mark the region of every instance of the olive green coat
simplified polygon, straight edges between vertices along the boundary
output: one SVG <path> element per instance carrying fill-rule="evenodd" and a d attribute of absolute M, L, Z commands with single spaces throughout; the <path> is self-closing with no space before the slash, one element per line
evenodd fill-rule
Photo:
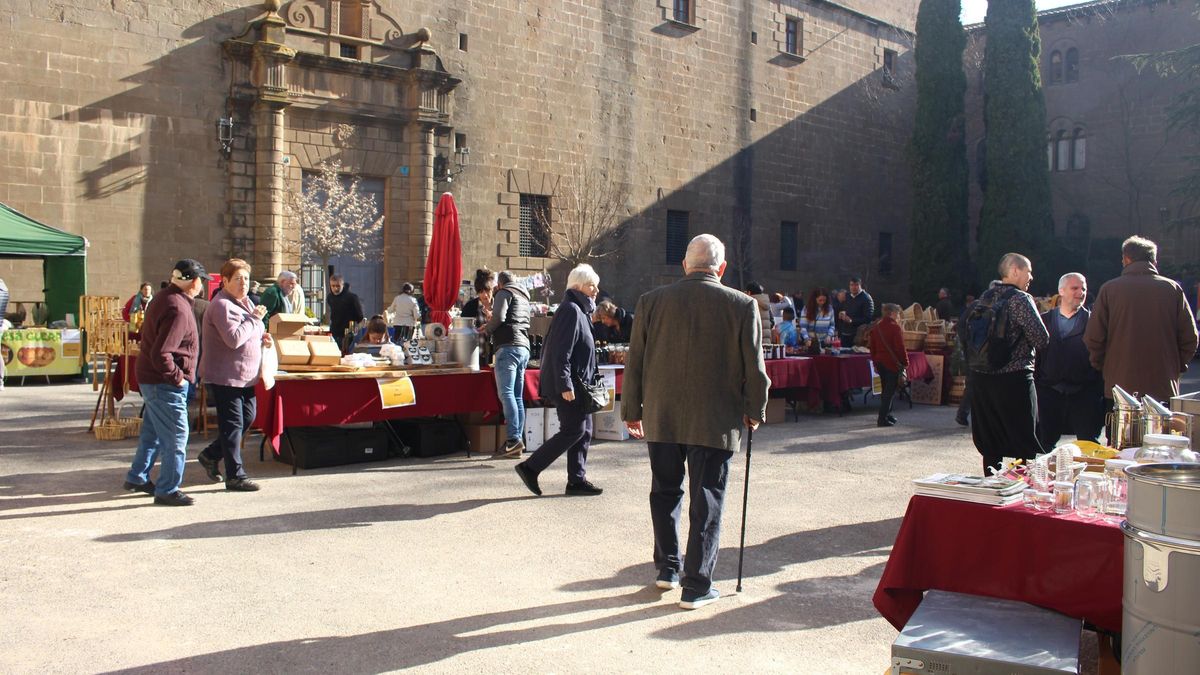
<path fill-rule="evenodd" d="M 751 297 L 722 285 L 715 274 L 694 273 L 677 282 L 646 293 L 637 303 L 622 387 L 622 418 L 627 421 L 642 421 L 647 441 L 696 445 L 738 452 L 744 416 L 763 421 L 770 382 L 767 378 L 761 345 L 762 333 L 757 304 Z"/>

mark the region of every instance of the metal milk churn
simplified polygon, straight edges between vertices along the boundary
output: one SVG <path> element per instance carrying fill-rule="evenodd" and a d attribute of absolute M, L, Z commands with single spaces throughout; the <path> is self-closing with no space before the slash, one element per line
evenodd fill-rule
<path fill-rule="evenodd" d="M 480 338 L 474 326 L 474 317 L 457 317 L 452 320 L 452 325 L 449 337 L 451 345 L 451 360 L 470 370 L 480 370 Z"/>

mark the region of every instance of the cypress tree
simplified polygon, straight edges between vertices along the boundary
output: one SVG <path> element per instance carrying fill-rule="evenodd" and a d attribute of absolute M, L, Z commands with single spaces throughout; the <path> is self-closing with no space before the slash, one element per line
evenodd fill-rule
<path fill-rule="evenodd" d="M 966 38 L 960 19 L 960 0 L 922 0 L 917 17 L 917 41 L 915 51 L 917 97 L 915 122 L 910 148 L 913 194 L 910 291 L 916 301 L 933 302 L 939 288 L 961 286 L 969 273 L 967 242 L 968 165 L 966 156 L 964 98 L 967 85 L 962 61 Z"/>
<path fill-rule="evenodd" d="M 1034 0 L 1005 0 L 989 2 L 985 21 L 986 39 L 984 71 L 984 110 L 987 184 L 979 225 L 978 267 L 984 283 L 996 276 L 995 265 L 1006 251 L 1016 251 L 1029 257 L 1036 266 L 1049 264 L 1048 254 L 1052 247 L 1053 223 L 1046 152 L 1046 114 L 1039 70 L 1040 42 Z"/>

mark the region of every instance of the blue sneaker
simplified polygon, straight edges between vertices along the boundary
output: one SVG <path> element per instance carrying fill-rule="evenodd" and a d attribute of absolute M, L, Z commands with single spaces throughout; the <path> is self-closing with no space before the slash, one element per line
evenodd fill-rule
<path fill-rule="evenodd" d="M 658 573 L 655 584 L 659 589 L 670 590 L 680 587 L 680 579 L 678 571 L 668 568 L 663 568 Z"/>
<path fill-rule="evenodd" d="M 683 609 L 691 610 L 700 608 L 716 601 L 721 596 L 716 588 L 710 588 L 709 592 L 702 594 L 697 594 L 686 590 L 683 592 L 679 606 Z"/>

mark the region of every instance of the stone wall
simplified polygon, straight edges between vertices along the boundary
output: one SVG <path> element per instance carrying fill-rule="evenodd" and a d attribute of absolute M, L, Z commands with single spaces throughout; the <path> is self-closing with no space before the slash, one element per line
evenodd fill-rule
<path fill-rule="evenodd" d="M 461 211 L 465 277 L 477 265 L 528 271 L 554 267 L 553 261 L 514 256 L 514 176 L 545 176 L 541 187 L 581 167 L 607 165 L 630 190 L 622 258 L 600 266 L 606 286 L 628 304 L 643 289 L 679 276 L 678 266 L 665 262 L 665 211 L 674 203 L 690 211 L 690 235 L 709 230 L 730 242 L 738 228 L 750 227 L 750 252 L 734 265 L 773 289 L 792 290 L 817 284 L 844 285 L 848 274 L 863 274 L 870 289 L 890 300 L 907 298 L 907 170 L 903 149 L 912 123 L 911 30 L 917 3 L 853 2 L 852 9 L 830 2 L 724 0 L 698 3 L 694 26 L 672 22 L 668 2 L 503 0 L 487 3 L 381 0 L 376 5 L 409 35 L 426 26 L 443 67 L 463 82 L 452 92 L 450 123 L 471 150 L 469 167 L 450 184 Z M 0 200 L 45 222 L 90 237 L 90 291 L 126 296 L 144 279 L 159 280 L 176 257 L 196 256 L 214 268 L 228 255 L 267 251 L 285 268 L 299 264 L 298 233 L 286 226 L 281 241 L 265 241 L 255 194 L 257 144 L 252 115 L 230 98 L 235 65 L 222 53 L 221 43 L 242 33 L 262 8 L 225 0 L 198 2 L 69 0 L 52 4 L 7 0 L 0 2 L 0 21 L 15 38 L 0 46 L 0 77 L 8 94 L 0 106 Z M 360 118 L 359 147 L 341 153 L 349 169 L 388 179 L 385 285 L 390 295 L 402 281 L 420 279 L 434 199 L 422 185 L 432 176 L 432 156 L 414 156 L 429 130 Z M 292 183 L 329 148 L 330 123 L 317 112 L 287 108 L 280 151 L 290 158 L 285 178 Z M 799 270 L 779 270 L 779 227 L 783 219 L 800 223 Z M 803 21 L 800 59 L 780 51 L 787 15 Z M 215 122 L 232 114 L 239 132 L 228 158 L 217 147 Z M 38 281 L 18 277 L 0 260 L 0 272 L 19 297 L 39 294 Z M 892 274 L 878 273 L 879 233 L 893 235 Z M 883 75 L 884 49 L 897 52 L 893 77 Z M 396 155 L 407 157 L 408 176 L 400 175 Z"/>
<path fill-rule="evenodd" d="M 1056 235 L 1067 242 L 1093 272 L 1092 287 L 1119 273 L 1119 240 L 1138 233 L 1160 243 L 1160 262 L 1167 267 L 1200 260 L 1200 235 L 1194 225 L 1180 227 L 1171 222 L 1186 214 L 1171 188 L 1188 170 L 1183 158 L 1196 147 L 1194 135 L 1167 132 L 1166 108 L 1185 88 L 1178 80 L 1163 79 L 1151 70 L 1139 73 L 1122 55 L 1171 50 L 1195 43 L 1200 24 L 1193 15 L 1195 3 L 1145 0 L 1139 2 L 1103 3 L 1075 10 L 1055 10 L 1039 13 L 1043 91 L 1045 95 L 1048 139 L 1062 131 L 1070 139 L 1078 128 L 1085 140 L 1083 168 L 1054 169 L 1050 174 Z M 972 177 L 970 213 L 972 230 L 976 229 L 982 196 L 978 181 L 980 166 L 978 144 L 984 136 L 981 65 L 984 31 L 982 26 L 973 29 L 967 56 L 968 82 L 968 152 Z M 1050 60 L 1055 51 L 1064 56 L 1071 49 L 1078 50 L 1078 79 L 1052 76 Z"/>

